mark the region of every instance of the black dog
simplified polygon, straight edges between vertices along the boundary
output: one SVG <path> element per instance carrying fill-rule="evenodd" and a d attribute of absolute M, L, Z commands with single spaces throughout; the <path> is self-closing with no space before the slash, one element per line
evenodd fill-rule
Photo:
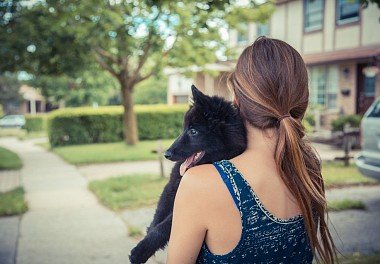
<path fill-rule="evenodd" d="M 229 102 L 219 97 L 214 96 L 210 97 L 203 94 L 194 86 L 192 86 L 193 102 L 193 106 L 186 112 L 184 120 L 184 131 L 164 154 L 166 158 L 176 162 L 171 172 L 170 178 L 161 195 L 152 223 L 148 228 L 146 237 L 131 251 L 130 258 L 131 263 L 144 263 L 159 249 L 163 249 L 168 242 L 171 230 L 173 206 L 176 193 L 182 176 L 187 169 L 196 165 L 210 163 L 224 159 L 230 159 L 242 153 L 245 149 L 247 144 L 245 127 L 237 109 Z"/>

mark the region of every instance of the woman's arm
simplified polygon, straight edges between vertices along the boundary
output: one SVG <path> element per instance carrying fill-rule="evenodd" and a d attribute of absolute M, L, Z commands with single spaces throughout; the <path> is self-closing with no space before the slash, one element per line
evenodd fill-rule
<path fill-rule="evenodd" d="M 169 242 L 167 262 L 169 264 L 185 264 L 195 263 L 206 234 L 207 229 L 204 221 L 206 212 L 207 199 L 205 195 L 207 192 L 204 184 L 197 168 L 193 168 L 186 172 L 179 186 L 175 200 L 173 214 L 173 220 L 170 238 Z"/>

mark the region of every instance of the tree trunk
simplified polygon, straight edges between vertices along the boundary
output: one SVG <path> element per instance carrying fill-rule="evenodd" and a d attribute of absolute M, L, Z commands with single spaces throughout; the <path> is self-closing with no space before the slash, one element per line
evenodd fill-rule
<path fill-rule="evenodd" d="M 133 109 L 132 87 L 128 87 L 128 85 L 122 82 L 121 87 L 122 97 L 124 109 L 123 120 L 123 126 L 124 138 L 125 142 L 129 145 L 134 145 L 139 142 L 138 141 L 138 136 L 137 123 L 136 116 Z"/>

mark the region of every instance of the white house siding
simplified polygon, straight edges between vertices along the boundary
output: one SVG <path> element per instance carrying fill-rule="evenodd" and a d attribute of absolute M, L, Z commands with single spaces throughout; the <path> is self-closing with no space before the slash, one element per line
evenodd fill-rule
<path fill-rule="evenodd" d="M 335 50 L 339 50 L 358 47 L 360 46 L 360 26 L 358 25 L 351 25 L 353 26 L 348 26 L 340 28 L 336 28 L 336 33 L 335 40 L 336 38 L 335 45 Z"/>
<path fill-rule="evenodd" d="M 370 6 L 372 7 L 362 10 L 362 17 L 361 21 L 362 25 L 361 44 L 364 45 L 379 45 L 380 41 L 380 29 L 379 27 L 380 9 L 376 8 L 377 7 L 373 4 Z"/>
<path fill-rule="evenodd" d="M 323 43 L 324 51 L 332 51 L 334 48 L 334 33 L 335 17 L 335 1 L 330 0 L 330 1 L 326 0 L 325 3 L 324 17 L 323 32 Z"/>
<path fill-rule="evenodd" d="M 323 32 L 321 31 L 317 31 L 319 32 L 311 32 L 303 36 L 303 54 L 308 55 L 306 54 L 320 53 L 324 50 L 322 50 L 323 38 Z"/>

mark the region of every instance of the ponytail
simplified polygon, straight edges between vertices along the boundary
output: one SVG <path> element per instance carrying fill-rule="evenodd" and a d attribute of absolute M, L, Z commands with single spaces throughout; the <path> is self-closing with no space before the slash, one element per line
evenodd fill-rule
<path fill-rule="evenodd" d="M 275 160 L 278 167 L 277 168 L 285 184 L 297 201 L 303 214 L 310 244 L 314 251 L 324 263 L 334 263 L 334 259 L 336 255 L 334 250 L 322 250 L 325 248 L 333 248 L 333 243 L 332 238 L 327 226 L 325 215 L 327 205 L 323 180 L 321 173 L 321 168 L 319 160 L 308 142 L 303 139 L 304 133 L 303 125 L 300 121 L 289 116 L 288 118 L 279 119 L 278 136 L 277 145 L 275 151 Z M 318 226 L 322 239 L 322 246 L 317 238 Z"/>

